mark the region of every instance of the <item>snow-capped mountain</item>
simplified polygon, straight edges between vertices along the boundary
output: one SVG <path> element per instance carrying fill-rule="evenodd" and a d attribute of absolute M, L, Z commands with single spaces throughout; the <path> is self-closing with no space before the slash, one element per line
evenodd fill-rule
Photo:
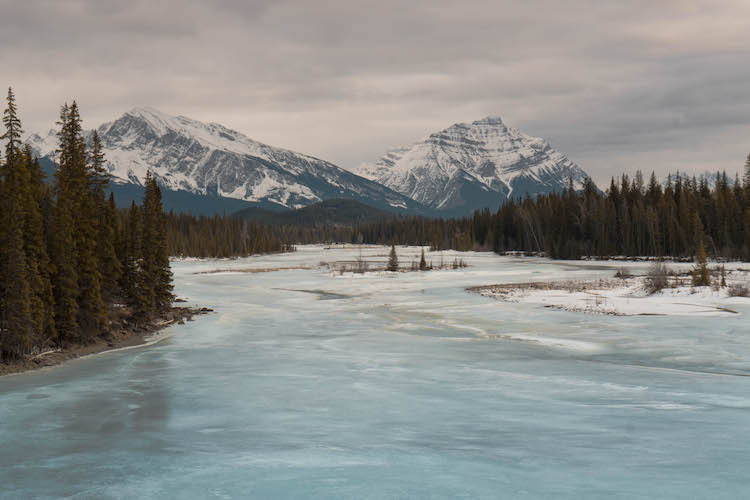
<path fill-rule="evenodd" d="M 219 124 L 205 123 L 180 116 L 171 116 L 150 108 L 136 108 L 112 122 L 103 124 L 97 129 L 103 143 L 106 162 L 115 183 L 142 185 L 147 171 L 151 170 L 163 186 L 170 190 L 242 200 L 262 205 L 295 208 L 331 198 L 352 198 L 378 208 L 424 211 L 419 203 L 382 185 L 363 178 L 320 159 L 263 144 Z M 27 140 L 41 157 L 53 156 L 58 144 L 55 132 L 44 136 L 33 134 Z"/>
<path fill-rule="evenodd" d="M 546 193 L 567 188 L 572 177 L 576 189 L 580 189 L 588 176 L 584 171 L 550 146 L 545 140 L 529 136 L 511 127 L 507 127 L 499 117 L 488 117 L 470 124 L 459 123 L 409 146 L 396 149 L 388 153 L 375 163 L 362 165 L 352 170 L 359 175 L 378 182 L 432 208 L 452 213 L 468 213 L 475 209 L 485 207 L 496 208 L 507 198 Z"/>

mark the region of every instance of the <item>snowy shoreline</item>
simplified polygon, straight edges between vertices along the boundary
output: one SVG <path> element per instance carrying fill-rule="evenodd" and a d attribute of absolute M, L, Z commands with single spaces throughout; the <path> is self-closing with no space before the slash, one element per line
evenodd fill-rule
<path fill-rule="evenodd" d="M 487 285 L 467 288 L 469 292 L 507 302 L 523 302 L 573 312 L 622 316 L 725 316 L 740 315 L 732 306 L 750 303 L 750 298 L 730 295 L 729 287 L 711 286 L 694 287 L 681 280 L 675 280 L 668 287 L 654 293 L 649 293 L 645 276 L 593 280 L 537 282 Z M 747 284 L 750 276 L 747 270 L 737 270 L 730 273 L 727 285 Z"/>
<path fill-rule="evenodd" d="M 109 336 L 84 345 L 74 345 L 64 348 L 53 349 L 33 356 L 10 361 L 6 363 L 0 363 L 0 377 L 4 377 L 22 374 L 58 366 L 74 359 L 80 359 L 92 356 L 132 349 L 145 347 L 159 343 L 173 336 L 175 332 L 172 327 L 192 320 L 196 316 L 211 313 L 212 309 L 196 307 L 173 306 L 171 310 L 160 318 L 149 325 L 139 328 L 124 328 L 110 332 Z"/>

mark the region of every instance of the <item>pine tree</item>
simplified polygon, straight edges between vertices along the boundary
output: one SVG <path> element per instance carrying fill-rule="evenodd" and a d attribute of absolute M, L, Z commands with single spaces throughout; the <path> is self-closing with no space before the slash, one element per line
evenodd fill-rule
<path fill-rule="evenodd" d="M 143 206 L 143 270 L 147 288 L 151 302 L 150 313 L 161 313 L 169 309 L 174 299 L 171 268 L 170 268 L 165 216 L 161 199 L 161 192 L 156 180 L 149 170 L 145 182 L 145 194 Z"/>
<path fill-rule="evenodd" d="M 50 234 L 54 270 L 53 281 L 56 326 L 59 340 L 63 343 L 80 340 L 78 317 L 79 310 L 78 299 L 79 291 L 78 278 L 78 257 L 76 248 L 74 212 L 78 210 L 75 194 L 75 162 L 74 139 L 70 129 L 70 107 L 66 104 L 61 109 L 59 125 L 60 148 L 58 152 L 60 165 L 55 176 L 56 201 L 54 211 L 51 235 Z"/>
<path fill-rule="evenodd" d="M 743 182 L 745 190 L 749 193 L 750 193 L 750 154 L 748 154 L 744 167 Z"/>
<path fill-rule="evenodd" d="M 47 187 L 44 183 L 44 174 L 38 161 L 33 156 L 30 146 L 27 145 L 22 155 L 23 167 L 19 173 L 19 182 L 15 189 L 20 194 L 25 217 L 23 221 L 24 249 L 27 261 L 27 276 L 31 292 L 30 303 L 33 319 L 35 337 L 34 342 L 38 345 L 45 344 L 56 337 L 54 322 L 54 302 L 50 272 L 50 260 L 48 255 L 43 207 L 46 203 Z"/>
<path fill-rule="evenodd" d="M 708 258 L 703 241 L 700 241 L 695 259 L 696 265 L 693 270 L 693 286 L 710 286 L 710 273 L 708 267 Z"/>
<path fill-rule="evenodd" d="M 7 99 L 7 107 L 4 112 L 3 123 L 6 131 L 0 138 L 6 141 L 5 150 L 5 163 L 0 166 L 0 246 L 0 357 L 16 357 L 29 351 L 33 345 L 34 323 L 31 309 L 33 296 L 29 283 L 29 265 L 24 246 L 24 224 L 26 217 L 24 209 L 25 182 L 25 166 L 20 149 L 22 129 L 16 106 L 13 91 L 9 89 Z"/>
<path fill-rule="evenodd" d="M 61 157 L 60 171 L 66 171 L 68 176 L 71 204 L 74 210 L 71 214 L 74 225 L 73 236 L 77 259 L 78 279 L 78 320 L 81 341 L 88 342 L 106 327 L 107 314 L 101 291 L 102 276 L 97 251 L 98 228 L 99 224 L 97 211 L 98 185 L 90 171 L 77 103 L 74 101 L 68 110 L 67 123 L 63 123 L 63 133 L 61 139 L 61 149 L 67 154 Z"/>
<path fill-rule="evenodd" d="M 0 138 L 0 140 L 6 140 L 5 153 L 6 166 L 12 166 L 21 154 L 21 139 L 23 131 L 20 119 L 17 112 L 17 107 L 15 101 L 15 96 L 11 87 L 7 94 L 7 107 L 4 112 L 3 119 L 3 123 L 5 127 L 5 133 Z"/>
<path fill-rule="evenodd" d="M 140 208 L 133 201 L 122 226 L 122 245 L 121 260 L 122 272 L 120 280 L 120 289 L 126 303 L 131 309 L 136 319 L 142 319 L 149 307 L 149 297 L 143 290 L 144 283 L 142 279 L 142 272 L 141 265 L 143 261 L 142 246 L 142 220 Z"/>
<path fill-rule="evenodd" d="M 97 253 L 102 279 L 101 283 L 102 295 L 109 303 L 120 293 L 118 284 L 122 271 L 122 266 L 117 251 L 121 232 L 117 210 L 113 195 L 111 193 L 109 200 L 103 203 L 101 210 L 102 216 L 98 221 L 98 230 Z"/>
<path fill-rule="evenodd" d="M 395 244 L 393 244 L 390 253 L 387 268 L 388 271 L 397 272 L 399 267 L 398 259 L 396 251 Z"/>
<path fill-rule="evenodd" d="M 91 188 L 96 197 L 102 200 L 105 200 L 105 190 L 111 177 L 105 166 L 105 161 L 102 143 L 97 131 L 93 130 L 91 138 L 91 148 L 89 173 Z"/>
<path fill-rule="evenodd" d="M 53 283 L 55 310 L 55 324 L 60 342 L 78 341 L 80 336 L 78 320 L 78 303 L 77 299 L 79 290 L 78 285 L 77 260 L 75 245 L 73 237 L 73 222 L 69 199 L 62 193 L 58 192 L 58 196 L 53 223 L 52 242 L 52 253 L 54 266 Z"/>
<path fill-rule="evenodd" d="M 117 292 L 117 285 L 121 272 L 121 266 L 116 254 L 116 240 L 119 233 L 119 220 L 112 192 L 108 201 L 105 192 L 111 176 L 105 166 L 105 160 L 102 143 L 98 132 L 94 130 L 91 137 L 91 151 L 87 175 L 93 201 L 88 201 L 96 206 L 97 213 L 101 215 L 90 220 L 90 224 L 96 228 L 96 259 L 98 260 L 101 277 L 101 294 L 108 301 L 112 301 Z"/>
<path fill-rule="evenodd" d="M 23 235 L 20 226 L 11 224 L 3 234 L 3 247 L 4 247 L 0 288 L 0 355 L 5 358 L 19 356 L 28 352 L 32 346 L 33 324 L 30 307 L 31 292 L 27 278 L 26 265 L 26 260 L 23 248 Z M 4 211 L 3 224 L 8 224 L 10 220 L 19 216 L 18 212 L 13 205 L 8 211 Z"/>
<path fill-rule="evenodd" d="M 425 257 L 424 249 L 422 249 L 421 256 L 419 264 L 419 270 L 421 271 L 425 271 L 428 269 Z"/>

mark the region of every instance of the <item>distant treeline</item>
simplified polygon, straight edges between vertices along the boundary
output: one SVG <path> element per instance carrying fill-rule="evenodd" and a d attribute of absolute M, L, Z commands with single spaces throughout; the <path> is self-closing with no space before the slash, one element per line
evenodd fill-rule
<path fill-rule="evenodd" d="M 298 225 L 276 226 L 272 228 L 280 238 L 299 244 L 332 243 L 372 244 L 389 245 L 393 244 L 404 245 L 429 245 L 435 249 L 447 249 L 468 250 L 477 249 L 492 250 L 481 241 L 476 239 L 467 223 L 468 219 L 446 219 L 396 215 L 372 222 L 358 223 L 346 226 L 340 225 L 318 224 L 312 226 Z"/>
<path fill-rule="evenodd" d="M 563 192 L 507 201 L 495 212 L 486 209 L 461 219 L 435 219 L 401 216 L 345 226 L 324 224 L 276 226 L 271 231 L 279 239 L 300 244 L 331 242 L 382 244 L 429 245 L 434 249 L 545 252 L 552 258 L 576 259 L 581 257 L 642 256 L 690 257 L 695 255 L 701 242 L 715 257 L 750 260 L 750 157 L 747 159 L 743 180 L 737 176 L 731 183 L 725 172 L 712 176 L 713 186 L 706 176 L 691 178 L 681 175 L 669 176 L 663 184 L 652 174 L 647 184 L 639 171 L 632 180 L 627 174 L 612 180 L 608 189 L 603 193 L 589 179 L 580 191 L 569 188 Z"/>
<path fill-rule="evenodd" d="M 293 247 L 283 228 L 269 226 L 233 217 L 209 217 L 170 213 L 167 218 L 167 229 L 169 254 L 173 256 L 211 258 L 239 257 L 259 254 L 292 251 Z"/>
<path fill-rule="evenodd" d="M 62 106 L 59 125 L 59 165 L 52 183 L 45 182 L 45 174 L 30 148 L 21 144 L 22 128 L 13 93 L 9 88 L 3 119 L 5 148 L 0 163 L 0 360 L 19 357 L 50 347 L 86 343 L 109 332 L 112 311 L 126 309 L 136 321 L 147 321 L 169 308 L 173 299 L 165 221 L 159 187 L 151 176 L 147 176 L 143 206 L 136 206 L 120 217 L 112 199 L 105 195 L 109 179 L 104 164 L 101 144 L 95 132 L 90 149 L 85 143 L 77 104 Z"/>
<path fill-rule="evenodd" d="M 583 256 L 608 257 L 617 255 L 689 257 L 695 255 L 701 243 L 715 256 L 730 259 L 750 260 L 750 156 L 745 166 L 744 183 L 737 177 L 731 185 L 725 172 L 716 176 L 713 187 L 706 176 L 689 179 L 681 175 L 669 176 L 663 186 L 652 173 L 648 185 L 644 183 L 642 174 L 638 171 L 632 181 L 626 174 L 617 180 L 613 179 L 605 193 L 600 193 L 590 180 L 580 193 L 570 189 L 564 192 L 504 204 L 497 213 L 483 212 L 464 222 L 471 229 L 472 237 L 499 252 L 513 250 L 546 252 L 553 258 L 579 258 Z"/>

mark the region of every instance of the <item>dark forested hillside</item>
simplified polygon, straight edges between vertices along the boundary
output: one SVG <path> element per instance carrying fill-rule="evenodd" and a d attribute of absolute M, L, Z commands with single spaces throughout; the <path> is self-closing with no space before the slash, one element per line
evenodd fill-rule
<path fill-rule="evenodd" d="M 383 219 L 390 219 L 394 217 L 394 213 L 372 207 L 352 199 L 333 199 L 320 202 L 294 210 L 282 211 L 272 211 L 259 208 L 248 208 L 236 212 L 233 216 L 248 220 L 277 225 L 291 225 L 314 226 L 318 225 L 339 226 L 349 226 L 359 223 L 372 222 Z"/>

